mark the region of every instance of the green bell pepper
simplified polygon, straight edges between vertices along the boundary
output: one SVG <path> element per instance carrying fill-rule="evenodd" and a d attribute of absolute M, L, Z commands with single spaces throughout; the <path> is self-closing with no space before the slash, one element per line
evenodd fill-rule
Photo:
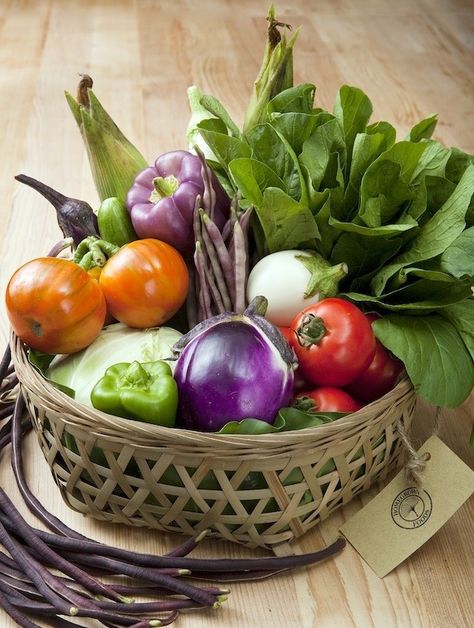
<path fill-rule="evenodd" d="M 118 363 L 108 368 L 104 375 L 94 387 L 91 393 L 91 401 L 94 408 L 115 415 L 170 427 L 174 426 L 178 402 L 178 390 L 169 365 L 163 361 L 140 363 L 136 361 L 130 363 Z"/>

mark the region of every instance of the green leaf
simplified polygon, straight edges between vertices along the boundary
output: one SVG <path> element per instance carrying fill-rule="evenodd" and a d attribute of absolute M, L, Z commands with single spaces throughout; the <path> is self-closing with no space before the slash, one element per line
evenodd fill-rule
<path fill-rule="evenodd" d="M 316 89 L 316 85 L 305 83 L 282 91 L 278 94 L 268 103 L 267 110 L 269 114 L 276 112 L 281 113 L 295 113 L 312 114 L 313 110 L 313 105 Z"/>
<path fill-rule="evenodd" d="M 457 278 L 469 276 L 474 278 L 474 226 L 466 230 L 445 250 L 441 256 L 440 265 L 441 269 Z"/>
<path fill-rule="evenodd" d="M 288 143 L 277 132 L 269 123 L 255 125 L 245 136 L 251 148 L 253 158 L 264 163 L 276 173 L 285 184 L 289 195 L 296 200 L 300 200 L 303 192 L 302 187 L 302 176 L 297 159 Z"/>
<path fill-rule="evenodd" d="M 208 111 L 222 121 L 230 132 L 235 137 L 240 138 L 241 132 L 223 105 L 214 97 L 210 95 L 203 94 L 200 100 L 201 105 Z"/>
<path fill-rule="evenodd" d="M 437 124 L 437 114 L 433 114 L 422 120 L 413 126 L 408 135 L 406 139 L 413 142 L 418 142 L 424 139 L 429 139 L 432 135 Z"/>
<path fill-rule="evenodd" d="M 228 423 L 221 428 L 218 433 L 225 434 L 258 434 L 273 433 L 291 431 L 314 427 L 336 420 L 346 414 L 342 413 L 321 413 L 305 412 L 292 407 L 280 409 L 273 424 L 270 424 L 258 419 L 249 418 L 238 422 L 234 421 Z"/>
<path fill-rule="evenodd" d="M 386 121 L 380 121 L 367 126 L 366 131 L 367 134 L 375 134 L 380 133 L 385 136 L 386 151 L 395 143 L 396 139 L 396 130 L 391 124 Z"/>
<path fill-rule="evenodd" d="M 465 171 L 469 165 L 474 164 L 474 156 L 466 153 L 457 148 L 452 148 L 446 164 L 445 173 L 446 178 L 457 184 L 460 180 Z"/>
<path fill-rule="evenodd" d="M 406 222 L 399 224 L 391 224 L 372 227 L 349 222 L 340 221 L 330 216 L 329 219 L 329 224 L 339 230 L 347 232 L 354 233 L 367 237 L 378 237 L 382 236 L 386 237 L 390 237 L 412 229 L 416 227 L 418 223 L 409 216 L 406 217 Z"/>
<path fill-rule="evenodd" d="M 266 164 L 251 158 L 239 158 L 231 161 L 229 165 L 229 171 L 236 185 L 241 192 L 244 198 L 249 200 L 254 205 L 259 206 L 262 202 L 264 190 L 269 187 L 273 187 L 278 188 L 286 192 L 286 187 L 284 183 L 271 168 L 269 168 Z"/>
<path fill-rule="evenodd" d="M 382 293 L 388 280 L 403 267 L 429 259 L 441 254 L 448 248 L 463 231 L 465 224 L 465 216 L 474 193 L 474 166 L 469 166 L 453 193 L 438 211 L 433 215 L 409 244 L 407 249 L 402 253 L 391 263 L 386 266 L 373 278 L 372 287 L 374 294 L 378 296 Z"/>
<path fill-rule="evenodd" d="M 399 142 L 383 153 L 368 167 L 362 179 L 360 191 L 361 196 L 358 216 L 369 226 L 374 227 L 385 224 L 391 220 L 398 214 L 403 203 L 412 199 L 414 195 L 414 190 L 410 185 L 413 174 L 426 145 L 407 142 Z"/>
<path fill-rule="evenodd" d="M 385 309 L 392 311 L 399 311 L 432 310 L 439 309 L 466 299 L 471 293 L 470 283 L 444 279 L 440 280 L 421 279 L 378 297 L 353 292 L 347 293 L 347 297 L 357 302 L 375 303 Z"/>
<path fill-rule="evenodd" d="M 339 155 L 341 165 L 345 164 L 346 154 L 346 149 L 340 125 L 335 119 L 331 119 L 320 126 L 316 127 L 310 137 L 304 142 L 302 152 L 300 156 L 300 162 L 305 168 L 311 180 L 314 191 L 324 189 L 323 182 L 330 165 L 331 160 L 331 156 L 335 154 Z"/>
<path fill-rule="evenodd" d="M 404 362 L 408 374 L 418 394 L 435 405 L 455 407 L 464 401 L 469 395 L 474 384 L 474 365 L 465 345 L 455 327 L 448 321 L 438 315 L 420 317 L 416 316 L 387 315 L 373 323 L 374 332 L 383 345 Z"/>
<path fill-rule="evenodd" d="M 215 122 L 215 120 L 205 120 L 198 124 L 201 136 L 215 155 L 221 166 L 228 172 L 228 164 L 234 159 L 241 157 L 250 157 L 251 151 L 249 146 L 244 142 L 238 138 L 230 136 L 224 133 L 214 130 L 216 127 L 211 128 L 211 124 Z"/>
<path fill-rule="evenodd" d="M 338 263 L 345 262 L 348 266 L 349 271 L 348 276 L 350 280 L 359 279 L 378 270 L 389 259 L 397 253 L 402 243 L 400 238 L 371 237 L 370 239 L 364 236 L 358 234 L 346 232 L 342 234 L 335 244 L 331 254 L 331 263 Z"/>
<path fill-rule="evenodd" d="M 387 150 L 387 139 L 385 135 L 381 133 L 374 133 L 370 134 L 364 133 L 360 133 L 356 135 L 354 143 L 352 160 L 349 178 L 345 192 L 344 199 L 344 206 L 350 216 L 352 212 L 350 210 L 357 205 L 362 178 L 370 164 L 378 158 L 380 154 Z"/>
<path fill-rule="evenodd" d="M 334 115 L 338 120 L 342 127 L 348 156 L 347 162 L 347 167 L 349 168 L 356 134 L 365 132 L 366 127 L 373 110 L 372 105 L 368 97 L 359 88 L 343 85 L 340 89 L 336 98 L 334 109 Z"/>
<path fill-rule="evenodd" d="M 464 342 L 473 360 L 474 360 L 474 298 L 470 298 L 448 307 L 447 307 L 440 311 L 440 314 L 454 325 Z"/>
<path fill-rule="evenodd" d="M 445 172 L 447 162 L 451 152 L 450 150 L 439 143 L 431 140 L 427 141 L 423 140 L 421 144 L 425 149 L 417 165 L 413 174 L 413 179 L 418 180 L 428 175 L 435 176 L 439 176 L 443 177 Z"/>
<path fill-rule="evenodd" d="M 304 143 L 310 136 L 317 123 L 317 117 L 313 115 L 304 113 L 275 113 L 271 115 L 271 125 L 276 129 L 278 133 L 282 135 L 293 149 L 296 155 L 300 154 Z"/>
<path fill-rule="evenodd" d="M 303 244 L 311 241 L 319 236 L 315 220 L 311 212 L 308 208 L 294 200 L 279 188 L 270 187 L 265 189 L 261 205 L 256 207 L 256 211 L 263 229 L 267 245 L 270 252 L 289 249 L 298 248 Z"/>

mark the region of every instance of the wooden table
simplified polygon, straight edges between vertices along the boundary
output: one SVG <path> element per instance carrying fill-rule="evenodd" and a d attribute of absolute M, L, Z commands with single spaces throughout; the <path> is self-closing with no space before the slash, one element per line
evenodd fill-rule
<path fill-rule="evenodd" d="M 263 53 L 267 1 L 171 0 L 80 0 L 0 0 L 0 136 L 3 148 L 0 181 L 0 271 L 2 292 L 13 270 L 25 261 L 45 253 L 59 235 L 53 210 L 38 195 L 15 182 L 13 176 L 21 171 L 42 180 L 70 195 L 98 203 L 78 131 L 65 103 L 63 89 L 75 90 L 79 71 L 94 77 L 96 93 L 130 139 L 136 143 L 150 160 L 166 150 L 185 147 L 184 134 L 189 115 L 185 89 L 193 83 L 222 100 L 236 120 L 240 121 Z M 375 119 L 387 119 L 396 124 L 402 137 L 415 121 L 436 110 L 441 116 L 436 136 L 446 143 L 474 153 L 473 77 L 474 7 L 468 0 L 282 0 L 278 3 L 281 20 L 303 26 L 295 52 L 296 82 L 309 81 L 318 84 L 317 101 L 329 108 L 341 83 L 357 84 L 372 97 Z M 260 628 L 292 625 L 300 627 L 460 627 L 474 624 L 474 499 L 469 500 L 425 546 L 383 580 L 376 577 L 350 546 L 336 559 L 318 567 L 258 584 L 235 586 L 225 609 L 181 616 L 179 627 Z M 100 524 L 70 511 L 63 503 L 32 434 L 27 441 L 28 475 L 34 492 L 48 508 L 68 524 L 99 540 L 144 551 L 162 553 L 179 540 L 169 535 Z M 467 443 L 473 419 L 472 405 L 468 401 L 459 410 L 442 412 L 441 438 L 469 464 L 474 466 L 474 451 Z M 311 551 L 333 540 L 341 523 L 377 493 L 376 487 L 312 530 L 297 545 L 299 551 Z M 227 544 L 204 542 L 200 555 L 240 556 L 260 554 Z M 0 457 L 2 484 L 24 512 L 10 471 L 7 451 Z M 431 430 L 433 410 L 421 403 L 415 418 L 421 436 Z M 0 324 L 1 345 L 7 340 L 6 316 L 2 304 Z M 6 628 L 15 624 L 0 611 L 0 625 Z"/>

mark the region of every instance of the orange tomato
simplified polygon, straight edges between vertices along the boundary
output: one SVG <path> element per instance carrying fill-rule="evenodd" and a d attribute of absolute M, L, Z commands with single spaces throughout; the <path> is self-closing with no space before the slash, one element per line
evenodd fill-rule
<path fill-rule="evenodd" d="M 88 275 L 94 279 L 98 284 L 102 270 L 102 267 L 96 266 L 93 267 L 87 271 Z M 115 320 L 108 310 L 107 311 L 104 323 L 105 326 L 113 323 Z"/>
<path fill-rule="evenodd" d="M 178 251 L 168 244 L 157 239 L 141 239 L 125 245 L 107 261 L 100 275 L 99 281 L 107 303 L 107 308 L 113 317 L 131 327 L 145 328 L 163 324 L 174 315 L 183 304 L 187 296 L 189 284 L 189 274 L 184 260 Z"/>
<path fill-rule="evenodd" d="M 15 333 L 32 348 L 51 354 L 67 354 L 76 352 L 88 346 L 97 336 L 103 326 L 106 312 L 106 303 L 102 292 L 97 282 L 93 279 L 79 266 L 73 262 L 62 258 L 37 258 L 23 265 L 12 276 L 6 289 L 6 305 L 8 317 Z"/>

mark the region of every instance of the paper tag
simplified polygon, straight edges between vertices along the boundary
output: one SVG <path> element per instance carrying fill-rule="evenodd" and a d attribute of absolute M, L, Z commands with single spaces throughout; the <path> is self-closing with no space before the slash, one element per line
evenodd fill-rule
<path fill-rule="evenodd" d="M 462 461 L 436 436 L 432 436 L 423 444 L 418 453 L 428 452 L 431 456 L 424 471 L 422 484 L 419 488 L 413 483 L 407 483 L 403 468 L 397 475 L 377 496 L 341 527 L 341 532 L 379 577 L 383 577 L 407 558 L 441 528 L 444 524 L 474 492 L 474 472 Z"/>

